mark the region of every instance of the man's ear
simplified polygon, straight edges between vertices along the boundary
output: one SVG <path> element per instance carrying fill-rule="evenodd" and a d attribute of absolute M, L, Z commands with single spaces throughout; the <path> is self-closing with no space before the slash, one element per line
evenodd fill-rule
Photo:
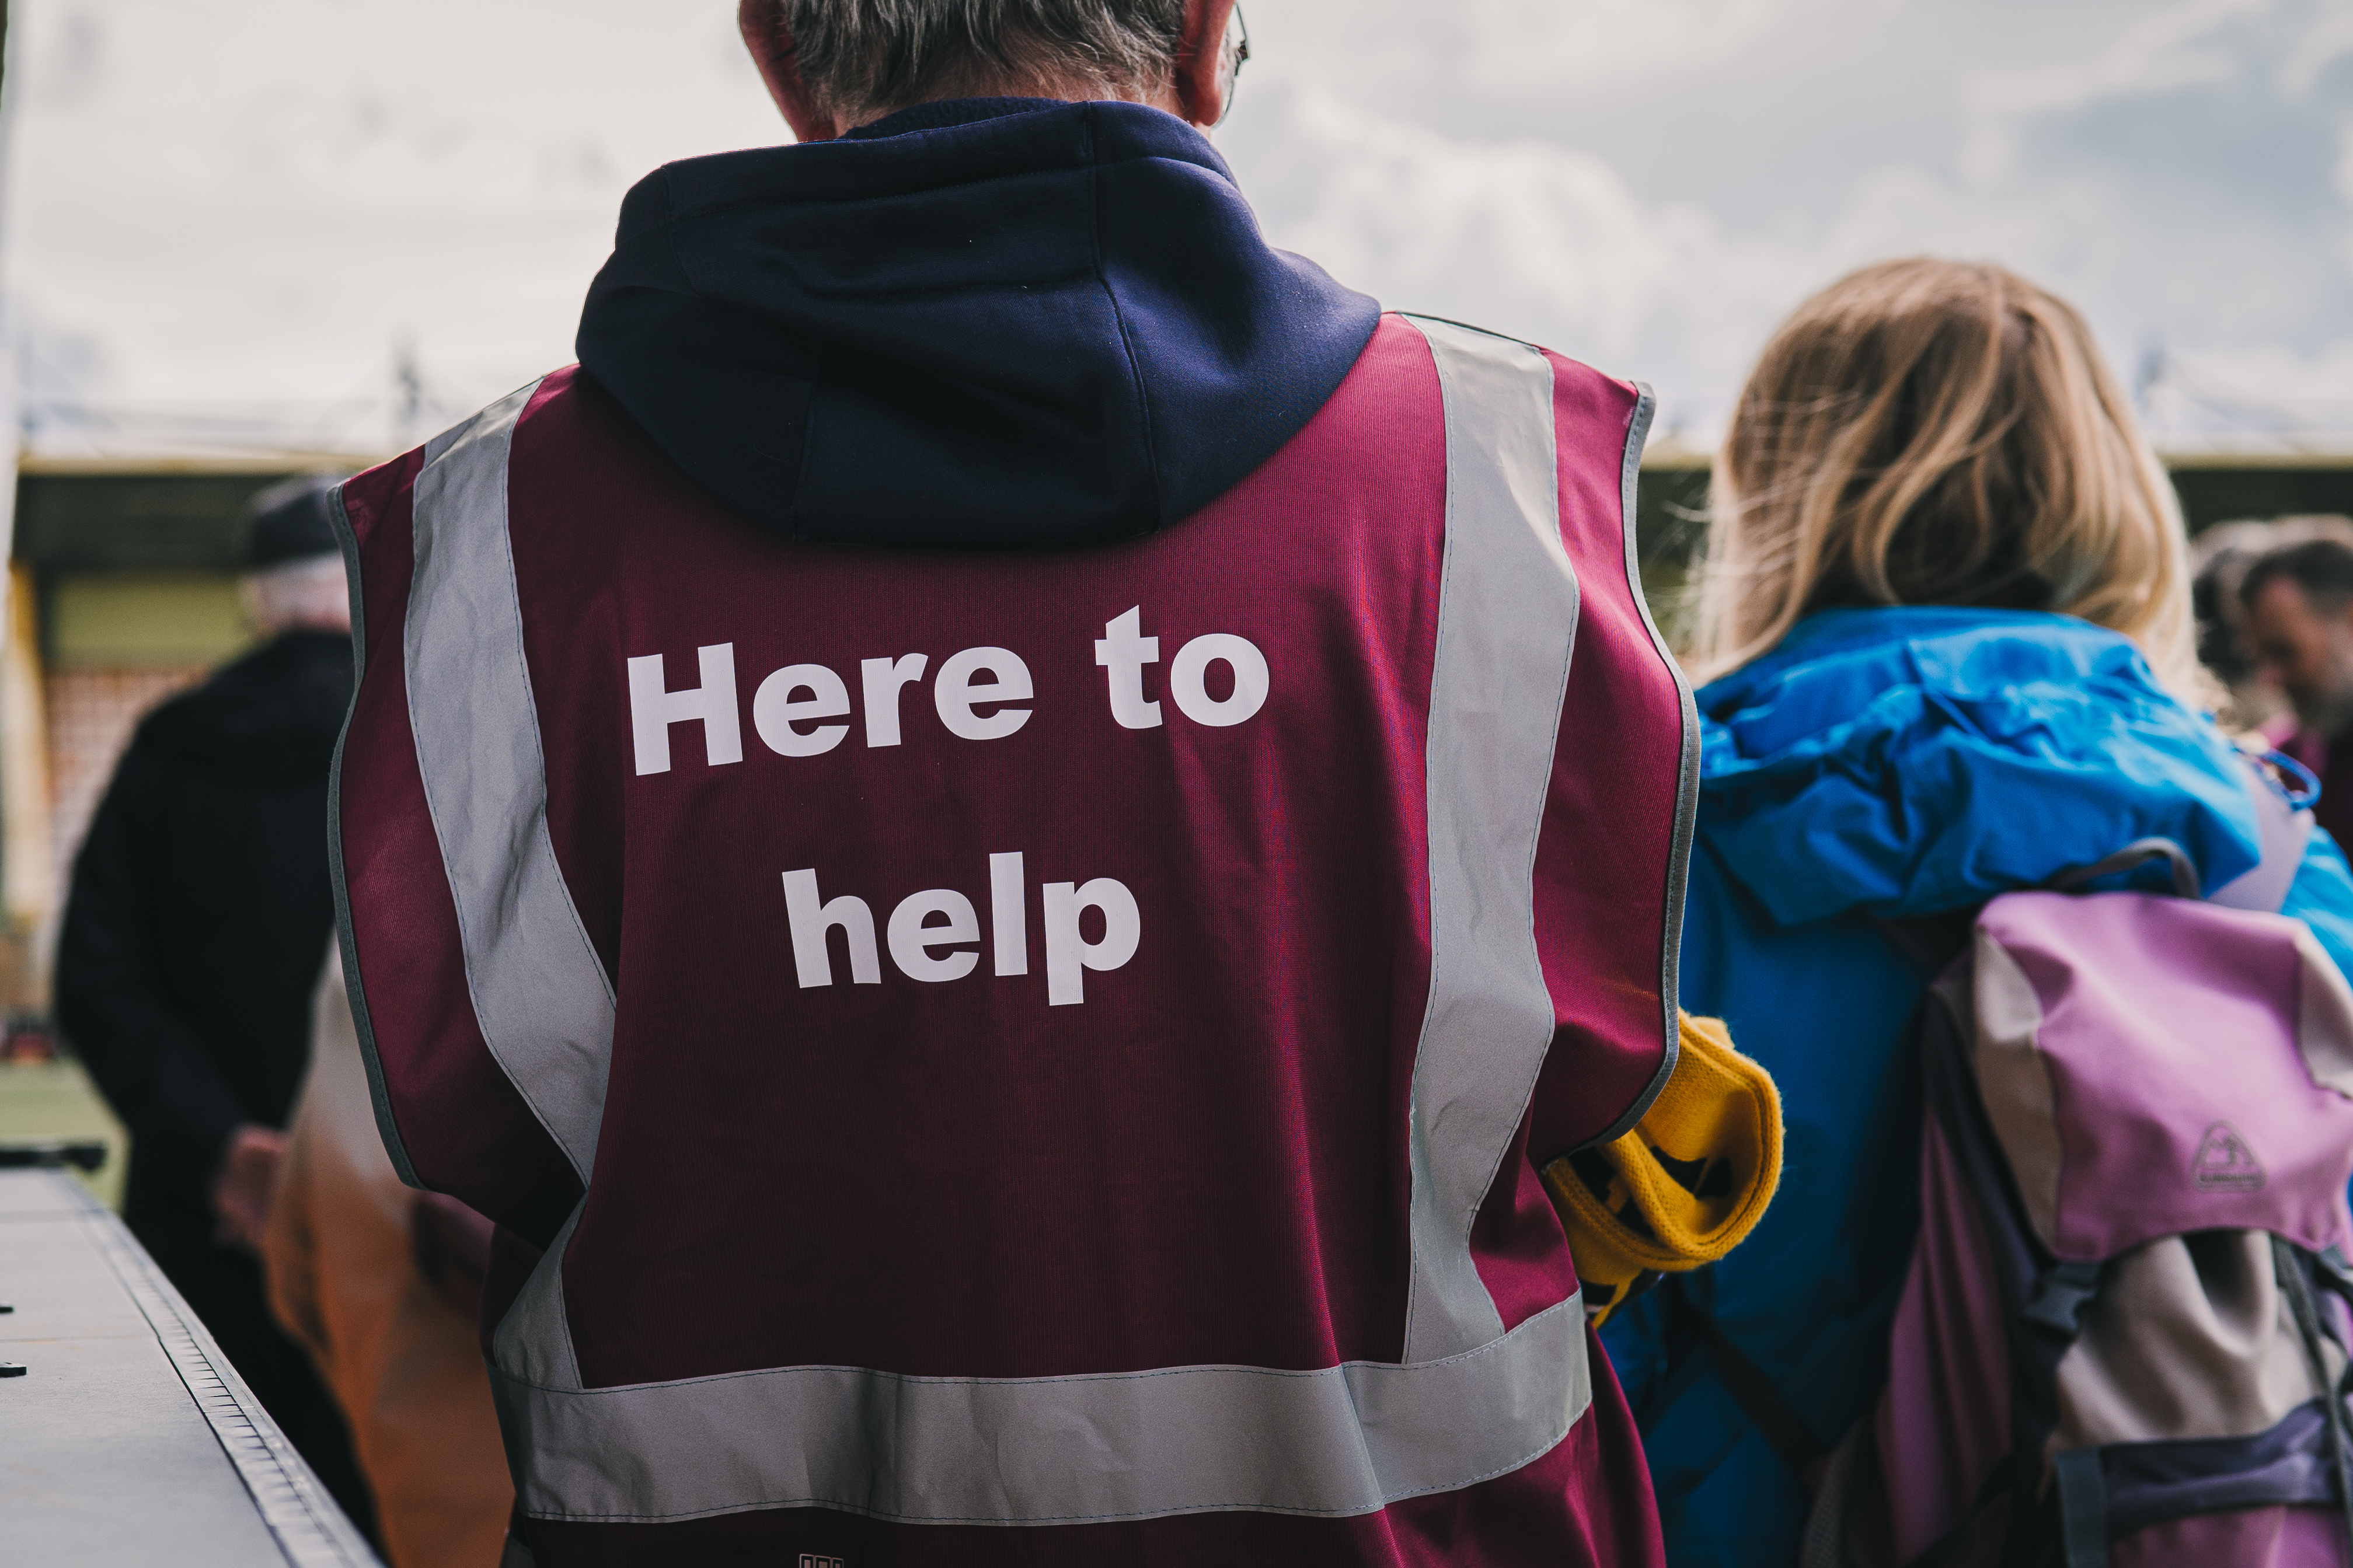
<path fill-rule="evenodd" d="M 805 83 L 797 65 L 797 45 L 777 0 L 739 0 L 739 31 L 774 101 L 801 142 L 831 140 L 846 130 L 832 109 L 822 107 Z"/>
<path fill-rule="evenodd" d="M 1174 82 L 1179 114 L 1190 123 L 1207 130 L 1223 118 L 1232 93 L 1232 79 L 1226 72 L 1225 34 L 1237 0 L 1187 0 Z"/>

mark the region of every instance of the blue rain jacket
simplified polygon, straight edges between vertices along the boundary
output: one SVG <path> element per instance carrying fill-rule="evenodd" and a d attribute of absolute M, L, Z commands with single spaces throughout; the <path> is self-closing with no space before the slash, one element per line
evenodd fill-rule
<path fill-rule="evenodd" d="M 2212 889 L 2254 866 L 2258 833 L 2242 766 L 2215 726 L 2168 695 L 2128 640 L 2070 616 L 1947 606 L 1828 611 L 1802 621 L 1775 651 L 1697 693 L 1704 742 L 1701 798 L 1683 948 L 1682 1005 L 1728 1019 L 1735 1040 L 1778 1081 L 1788 1126 L 1778 1194 L 1756 1231 L 1727 1259 L 1690 1278 L 1691 1297 L 1773 1380 L 1826 1447 L 1871 1409 L 1884 1374 L 1884 1344 L 1916 1231 L 1919 1089 L 1905 1038 L 1929 977 L 1873 922 L 1950 910 L 2026 887 L 2147 837 L 2172 837 L 2189 851 Z M 1703 1351 L 1666 1365 L 1660 1295 L 1622 1309 L 1602 1334 L 1642 1425 L 1673 1568 L 1795 1563 L 1808 1493 L 1720 1383 Z M 2353 974 L 2353 876 L 2336 845 L 2316 830 L 2284 910 L 2306 921 L 2340 968 Z"/>

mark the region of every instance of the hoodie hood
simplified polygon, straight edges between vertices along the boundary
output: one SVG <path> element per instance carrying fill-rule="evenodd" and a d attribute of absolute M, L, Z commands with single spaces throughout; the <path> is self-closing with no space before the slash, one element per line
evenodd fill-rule
<path fill-rule="evenodd" d="M 1141 536 L 1198 510 L 1273 454 L 1321 407 L 1354 364 L 1377 322 L 1378 307 L 1303 259 L 1267 247 L 1226 165 L 1202 135 L 1170 114 L 1128 103 L 987 100 L 924 105 L 837 141 L 733 153 L 664 166 L 626 197 L 615 252 L 592 286 L 577 339 L 580 363 L 687 472 L 754 519 L 796 539 L 868 544 L 1002 548 L 1094 543 Z"/>
<path fill-rule="evenodd" d="M 2168 837 L 2186 848 L 2211 890 L 2250 869 L 2258 860 L 2258 828 L 2245 766 L 2215 726 L 2167 694 L 2128 639 L 2070 616 L 2026 612 L 1912 607 L 1826 612 L 1803 620 L 1774 652 L 1697 692 L 1704 742 L 1699 833 L 1730 873 L 1786 928 L 1847 913 L 1905 919 L 1959 909 L 2096 860 L 2141 837 Z"/>

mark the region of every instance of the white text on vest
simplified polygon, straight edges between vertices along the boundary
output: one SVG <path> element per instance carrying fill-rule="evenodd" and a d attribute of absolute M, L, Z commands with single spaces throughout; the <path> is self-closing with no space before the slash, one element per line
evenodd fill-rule
<path fill-rule="evenodd" d="M 1082 1004 L 1084 973 L 1117 971 L 1134 956 L 1141 939 L 1140 911 L 1132 892 L 1115 879 L 1097 878 L 1082 884 L 1050 882 L 1040 888 L 1048 998 L 1050 1006 Z M 852 984 L 880 984 L 881 974 L 873 914 L 865 900 L 845 893 L 823 899 L 814 868 L 785 872 L 782 880 L 799 987 L 828 987 L 836 982 L 828 935 L 837 929 L 843 936 Z M 953 889 L 932 889 L 910 894 L 894 907 L 884 928 L 884 941 L 893 963 L 908 978 L 931 984 L 964 979 L 978 966 L 979 921 L 971 899 Z M 1028 974 L 1026 892 L 1020 852 L 987 857 L 994 973 L 1000 978 Z M 1102 914 L 1102 938 L 1088 942 L 1082 931 L 1082 914 L 1091 908 Z"/>
<path fill-rule="evenodd" d="M 631 657 L 626 660 L 635 768 L 638 775 L 668 773 L 672 766 L 671 727 L 699 721 L 707 765 L 740 763 L 744 755 L 733 643 L 721 643 L 696 649 L 700 686 L 669 689 L 662 654 Z M 983 742 L 1012 736 L 1029 721 L 1035 691 L 1029 666 L 1009 648 L 983 647 L 962 650 L 942 661 L 932 679 L 933 706 L 944 729 L 960 739 Z M 771 671 L 754 689 L 751 704 L 752 729 L 769 751 L 782 757 L 809 757 L 831 752 L 849 736 L 853 706 L 849 683 L 827 664 L 794 663 Z M 1166 692 L 1187 720 L 1209 728 L 1230 728 L 1258 714 L 1270 694 L 1270 668 L 1260 648 L 1240 635 L 1210 632 L 1187 641 L 1166 668 Z M 1106 670 L 1113 719 L 1125 730 L 1153 729 L 1164 724 L 1161 702 L 1145 695 L 1145 667 L 1159 663 L 1159 638 L 1142 635 L 1140 605 L 1109 621 L 1093 646 L 1095 663 Z M 925 653 L 861 659 L 859 672 L 865 745 L 871 749 L 902 745 L 904 689 L 922 683 L 931 662 Z M 1222 663 L 1230 673 L 1230 692 L 1221 699 L 1208 694 L 1208 667 Z"/>

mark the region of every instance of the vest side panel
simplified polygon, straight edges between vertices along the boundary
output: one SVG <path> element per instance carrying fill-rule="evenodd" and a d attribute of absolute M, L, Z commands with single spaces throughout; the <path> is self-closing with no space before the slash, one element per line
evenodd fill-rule
<path fill-rule="evenodd" d="M 1577 575 L 1580 608 L 1535 867 L 1535 940 L 1555 1015 L 1555 1034 L 1526 1117 L 1482 1204 L 1472 1237 L 1474 1260 L 1507 1329 L 1545 1310 L 1576 1284 L 1558 1219 L 1537 1173 L 1542 1163 L 1630 1125 L 1662 1085 L 1672 1060 L 1672 1005 L 1662 984 L 1679 942 L 1682 849 L 1689 839 L 1689 775 L 1697 742 L 1680 674 L 1652 634 L 1633 572 L 1630 468 L 1638 459 L 1647 404 L 1638 388 L 1549 353 L 1552 370 L 1561 540 Z"/>
<path fill-rule="evenodd" d="M 1520 1470 L 1460 1491 L 1404 1500 L 1387 1510 L 1388 1557 L 1369 1552 L 1360 1561 L 1460 1568 L 1551 1568 L 1557 1563 L 1594 1568 L 1665 1568 L 1664 1543 L 1640 1430 L 1599 1336 L 1588 1329 L 1587 1352 L 1593 1369 L 1592 1407 L 1558 1445 Z"/>
<path fill-rule="evenodd" d="M 488 1050 L 469 997 L 456 913 L 427 804 L 408 710 L 403 637 L 414 566 L 412 503 L 418 458 L 412 456 L 349 481 L 342 494 L 356 563 L 362 668 L 338 763 L 336 778 L 338 895 L 349 982 L 364 1002 L 370 1067 L 418 1183 L 457 1197 L 518 1235 L 543 1246 L 578 1199 L 579 1184 L 568 1163 Z"/>
<path fill-rule="evenodd" d="M 1537 1092 L 1532 1152 L 1540 1163 L 1622 1129 L 1657 1090 L 1674 1040 L 1673 999 L 1662 989 L 1680 942 L 1680 910 L 1696 735 L 1680 672 L 1654 638 L 1636 583 L 1628 467 L 1638 458 L 1642 432 L 1630 428 L 1645 404 L 1640 389 L 1554 355 L 1565 542 L 1586 595 L 1537 868 L 1539 938 L 1560 1024 L 1546 1075 Z"/>

